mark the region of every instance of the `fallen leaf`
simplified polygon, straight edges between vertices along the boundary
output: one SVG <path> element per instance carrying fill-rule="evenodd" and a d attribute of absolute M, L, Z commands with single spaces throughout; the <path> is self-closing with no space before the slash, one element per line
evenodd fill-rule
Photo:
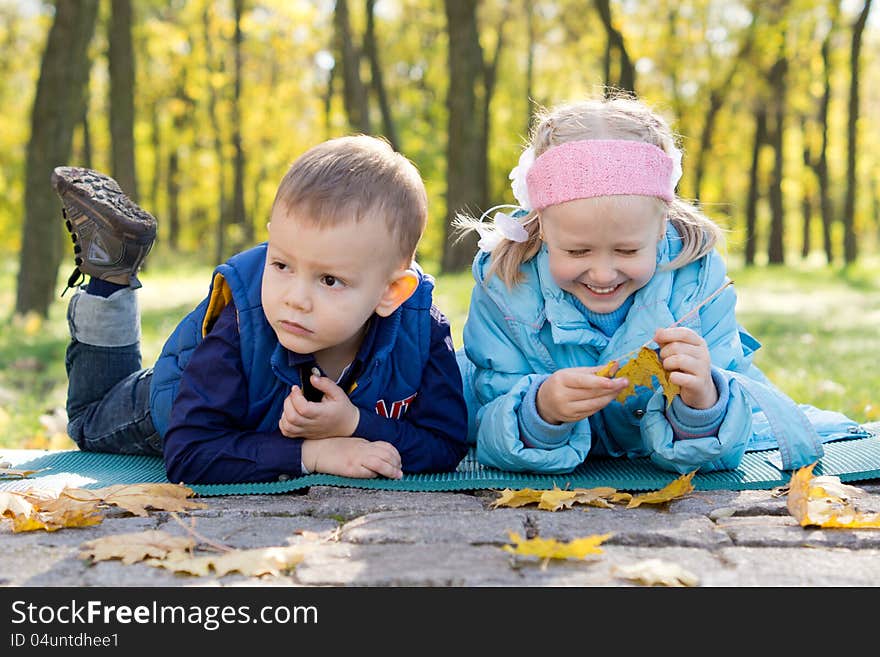
<path fill-rule="evenodd" d="M 853 500 L 864 493 L 861 489 L 841 483 L 837 476 L 813 476 L 812 472 L 816 462 L 794 472 L 790 481 L 787 502 L 787 508 L 790 514 L 797 519 L 801 526 L 816 526 L 824 528 L 880 528 L 880 513 L 863 513 L 857 509 Z"/>
<path fill-rule="evenodd" d="M 101 561 L 113 559 L 119 559 L 125 564 L 130 564 L 144 560 L 150 557 L 163 559 L 177 553 L 184 557 L 187 551 L 195 547 L 195 541 L 189 537 L 176 536 L 160 530 L 148 530 L 146 531 L 112 535 L 85 542 L 81 547 L 80 558 L 86 559 L 90 558 L 94 561 Z"/>
<path fill-rule="evenodd" d="M 33 470 L 20 470 L 12 468 L 11 464 L 5 462 L 0 464 L 0 478 L 17 478 L 21 479 L 26 478 L 33 474 L 49 469 L 50 468 L 44 468 Z"/>
<path fill-rule="evenodd" d="M 535 537 L 531 539 L 525 539 L 515 532 L 508 532 L 509 539 L 516 546 L 506 545 L 501 548 L 512 554 L 522 556 L 531 556 L 546 560 L 553 559 L 586 559 L 587 555 L 602 554 L 602 549 L 598 546 L 611 537 L 611 533 L 600 535 L 593 535 L 575 539 L 569 542 L 561 542 L 554 539 L 547 539 L 540 537 Z"/>
<path fill-rule="evenodd" d="M 692 471 L 692 472 L 682 475 L 668 484 L 660 490 L 633 496 L 625 508 L 634 508 L 644 504 L 657 504 L 667 502 L 673 499 L 679 498 L 694 490 L 691 481 L 697 470 Z"/>
<path fill-rule="evenodd" d="M 657 352 L 647 347 L 642 347 L 635 358 L 630 360 L 614 374 L 613 378 L 627 377 L 630 384 L 617 395 L 616 400 L 622 403 L 630 396 L 635 394 L 635 386 L 645 386 L 653 389 L 653 376 L 657 378 L 662 387 L 668 406 L 679 392 L 679 386 L 669 381 L 668 373 L 662 366 Z"/>
<path fill-rule="evenodd" d="M 88 505 L 76 505 L 66 506 L 60 505 L 55 508 L 45 511 L 39 510 L 30 515 L 16 515 L 13 519 L 13 532 L 22 532 L 40 530 L 51 532 L 64 528 L 93 526 L 102 522 L 104 517 L 96 506 Z"/>
<path fill-rule="evenodd" d="M 675 563 L 658 559 L 648 559 L 626 566 L 614 566 L 611 572 L 617 576 L 649 586 L 659 585 L 666 586 L 695 586 L 699 585 L 699 578 Z"/>
<path fill-rule="evenodd" d="M 196 494 L 192 489 L 180 484 L 164 483 L 141 483 L 137 484 L 120 484 L 97 489 L 83 489 L 65 488 L 59 495 L 82 501 L 93 501 L 122 508 L 136 515 L 144 517 L 148 516 L 147 508 L 168 511 L 181 511 L 207 508 L 206 504 L 186 499 Z"/>
<path fill-rule="evenodd" d="M 19 515 L 28 516 L 35 512 L 34 508 L 30 501 L 22 494 L 14 492 L 0 492 L 0 517 L 6 517 L 13 518 Z"/>
<path fill-rule="evenodd" d="M 493 509 L 500 506 L 513 507 L 520 507 L 528 504 L 540 502 L 541 496 L 544 491 L 528 488 L 516 490 L 506 488 L 500 492 L 499 497 L 492 503 Z"/>
<path fill-rule="evenodd" d="M 518 490 L 504 489 L 492 504 L 493 508 L 504 506 L 517 508 L 530 504 L 538 503 L 538 509 L 554 511 L 564 508 L 570 508 L 575 504 L 580 504 L 606 508 L 611 508 L 611 502 L 618 503 L 629 501 L 632 496 L 627 493 L 620 493 L 611 487 L 599 487 L 588 489 L 581 488 L 566 490 L 557 488 L 546 490 L 538 490 L 527 488 Z"/>
<path fill-rule="evenodd" d="M 166 559 L 147 561 L 150 565 L 199 576 L 208 575 L 213 570 L 218 577 L 236 571 L 246 576 L 278 575 L 282 572 L 289 570 L 303 559 L 302 549 L 294 546 L 274 547 L 241 550 L 233 550 L 220 555 L 186 556 L 179 554 L 172 554 Z"/>

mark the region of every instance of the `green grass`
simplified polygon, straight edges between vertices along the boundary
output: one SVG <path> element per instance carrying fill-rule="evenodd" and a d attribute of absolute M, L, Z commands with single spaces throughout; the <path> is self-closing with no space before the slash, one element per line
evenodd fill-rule
<path fill-rule="evenodd" d="M 738 295 L 738 319 L 763 345 L 754 359 L 773 381 L 796 400 L 840 411 L 861 422 L 880 420 L 880 374 L 877 367 L 880 342 L 880 264 L 873 263 L 845 270 L 818 266 L 736 269 L 731 272 Z M 68 296 L 53 303 L 49 319 L 1 317 L 0 322 L 0 448 L 70 448 L 74 445 L 65 434 L 63 423 L 49 416 L 64 407 L 66 391 L 64 354 L 68 338 L 65 312 Z M 204 296 L 212 268 L 203 265 L 155 263 L 141 277 L 145 285 L 140 293 L 143 333 L 143 364 L 152 365 L 164 342 L 182 316 Z M 460 346 L 472 285 L 471 273 L 437 276 L 436 303 L 450 319 L 454 343 Z M 0 308 L 13 309 L 15 298 L 15 276 L 10 264 L 0 271 Z M 64 287 L 59 277 L 58 292 Z"/>

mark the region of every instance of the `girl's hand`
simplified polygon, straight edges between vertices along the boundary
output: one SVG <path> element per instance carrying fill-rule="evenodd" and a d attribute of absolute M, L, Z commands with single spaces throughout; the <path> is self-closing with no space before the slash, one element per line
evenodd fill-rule
<path fill-rule="evenodd" d="M 691 329 L 684 327 L 657 329 L 653 338 L 661 348 L 660 359 L 664 369 L 669 373 L 669 380 L 680 387 L 680 399 L 688 406 L 695 409 L 706 409 L 712 407 L 718 400 L 718 393 L 711 375 L 711 360 L 707 344 L 701 336 Z"/>
<path fill-rule="evenodd" d="M 325 394 L 320 402 L 311 402 L 306 399 L 300 387 L 294 385 L 284 403 L 282 415 L 279 421 L 279 429 L 284 436 L 293 438 L 316 439 L 353 435 L 359 422 L 360 412 L 351 402 L 343 390 L 330 378 L 312 374 L 310 380 L 313 386 Z"/>
<path fill-rule="evenodd" d="M 594 414 L 609 404 L 628 384 L 627 378 L 613 379 L 594 374 L 600 367 L 577 367 L 561 369 L 555 372 L 541 384 L 536 396 L 536 404 L 539 415 L 548 423 L 559 424 L 578 421 Z"/>

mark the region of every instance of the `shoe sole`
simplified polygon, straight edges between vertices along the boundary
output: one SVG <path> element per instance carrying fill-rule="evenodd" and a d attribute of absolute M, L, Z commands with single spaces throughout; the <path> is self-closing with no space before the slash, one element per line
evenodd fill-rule
<path fill-rule="evenodd" d="M 109 230 L 122 237 L 140 244 L 144 244 L 154 241 L 156 234 L 156 219 L 136 204 L 126 195 L 113 178 L 90 169 L 79 167 L 56 167 L 51 176 L 51 184 L 66 206 L 74 208 L 99 222 Z M 77 223 L 73 217 L 68 217 L 70 221 Z"/>

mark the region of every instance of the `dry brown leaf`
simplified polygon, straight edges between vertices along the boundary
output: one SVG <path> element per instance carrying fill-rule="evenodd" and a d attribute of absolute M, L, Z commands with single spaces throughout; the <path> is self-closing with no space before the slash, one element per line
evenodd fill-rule
<path fill-rule="evenodd" d="M 195 548 L 195 541 L 189 537 L 176 536 L 160 530 L 148 530 L 146 531 L 112 535 L 85 542 L 81 547 L 80 558 L 96 561 L 119 559 L 125 564 L 131 564 L 151 557 L 164 559 L 174 554 L 185 556 L 187 551 Z"/>
<path fill-rule="evenodd" d="M 598 546 L 611 537 L 611 533 L 600 535 L 593 535 L 580 538 L 567 542 L 561 542 L 554 539 L 547 539 L 540 537 L 535 537 L 531 539 L 525 539 L 515 532 L 508 532 L 509 540 L 516 545 L 506 545 L 501 548 L 514 555 L 536 557 L 544 560 L 555 559 L 586 559 L 589 555 L 602 554 L 602 549 Z"/>
<path fill-rule="evenodd" d="M 824 528 L 880 528 L 880 514 L 859 512 L 852 500 L 864 493 L 861 489 L 841 483 L 839 478 L 834 476 L 813 476 L 812 472 L 816 462 L 794 472 L 790 481 L 787 502 L 787 507 L 790 514 L 797 519 L 801 526 L 816 526 Z"/>
<path fill-rule="evenodd" d="M 199 576 L 209 575 L 212 569 L 217 576 L 222 576 L 235 571 L 247 576 L 278 575 L 282 572 L 289 570 L 303 559 L 302 549 L 294 546 L 273 547 L 244 550 L 233 550 L 220 555 L 192 556 L 184 556 L 172 553 L 167 559 L 147 561 L 150 565 Z"/>
<path fill-rule="evenodd" d="M 658 559 L 648 559 L 626 566 L 614 566 L 611 571 L 617 576 L 649 586 L 659 585 L 666 586 L 695 586 L 699 585 L 699 579 L 693 574 L 675 563 Z"/>
<path fill-rule="evenodd" d="M 192 489 L 180 484 L 164 483 L 140 483 L 138 484 L 120 484 L 97 489 L 82 489 L 66 488 L 61 492 L 61 496 L 82 501 L 93 501 L 120 507 L 136 515 L 144 517 L 148 516 L 147 508 L 166 511 L 181 511 L 207 508 L 206 504 L 187 499 L 195 494 Z"/>
<path fill-rule="evenodd" d="M 657 504 L 667 502 L 673 499 L 679 498 L 694 490 L 691 481 L 697 470 L 692 471 L 692 472 L 682 475 L 668 484 L 660 490 L 634 496 L 628 503 L 626 508 L 634 508 L 644 504 Z"/>
<path fill-rule="evenodd" d="M 33 474 L 49 469 L 50 468 L 44 468 L 33 470 L 24 470 L 14 469 L 9 462 L 0 463 L 0 478 L 8 478 L 12 479 L 14 478 L 21 479 L 26 478 Z"/>
<path fill-rule="evenodd" d="M 103 516 L 97 506 L 85 504 L 68 505 L 56 505 L 50 510 L 45 511 L 39 510 L 28 516 L 18 515 L 13 518 L 13 532 L 35 531 L 40 529 L 51 532 L 62 528 L 91 526 L 103 522 Z"/>
<path fill-rule="evenodd" d="M 17 516 L 29 516 L 36 511 L 33 506 L 26 496 L 20 493 L 12 492 L 0 492 L 0 517 L 6 517 L 13 518 Z"/>
<path fill-rule="evenodd" d="M 98 524 L 103 518 L 96 504 L 56 498 L 50 491 L 31 489 L 27 491 L 0 493 L 0 515 L 12 519 L 12 528 L 14 532 L 22 532 L 38 530 L 54 531 L 66 527 L 80 527 Z"/>
<path fill-rule="evenodd" d="M 653 376 L 658 378 L 668 405 L 672 403 L 673 398 L 679 393 L 679 386 L 670 382 L 668 373 L 662 366 L 657 352 L 647 347 L 642 347 L 635 358 L 630 360 L 614 374 L 613 378 L 627 377 L 629 381 L 628 386 L 617 395 L 616 400 L 622 403 L 631 395 L 635 394 L 635 386 L 643 386 L 653 388 Z"/>

